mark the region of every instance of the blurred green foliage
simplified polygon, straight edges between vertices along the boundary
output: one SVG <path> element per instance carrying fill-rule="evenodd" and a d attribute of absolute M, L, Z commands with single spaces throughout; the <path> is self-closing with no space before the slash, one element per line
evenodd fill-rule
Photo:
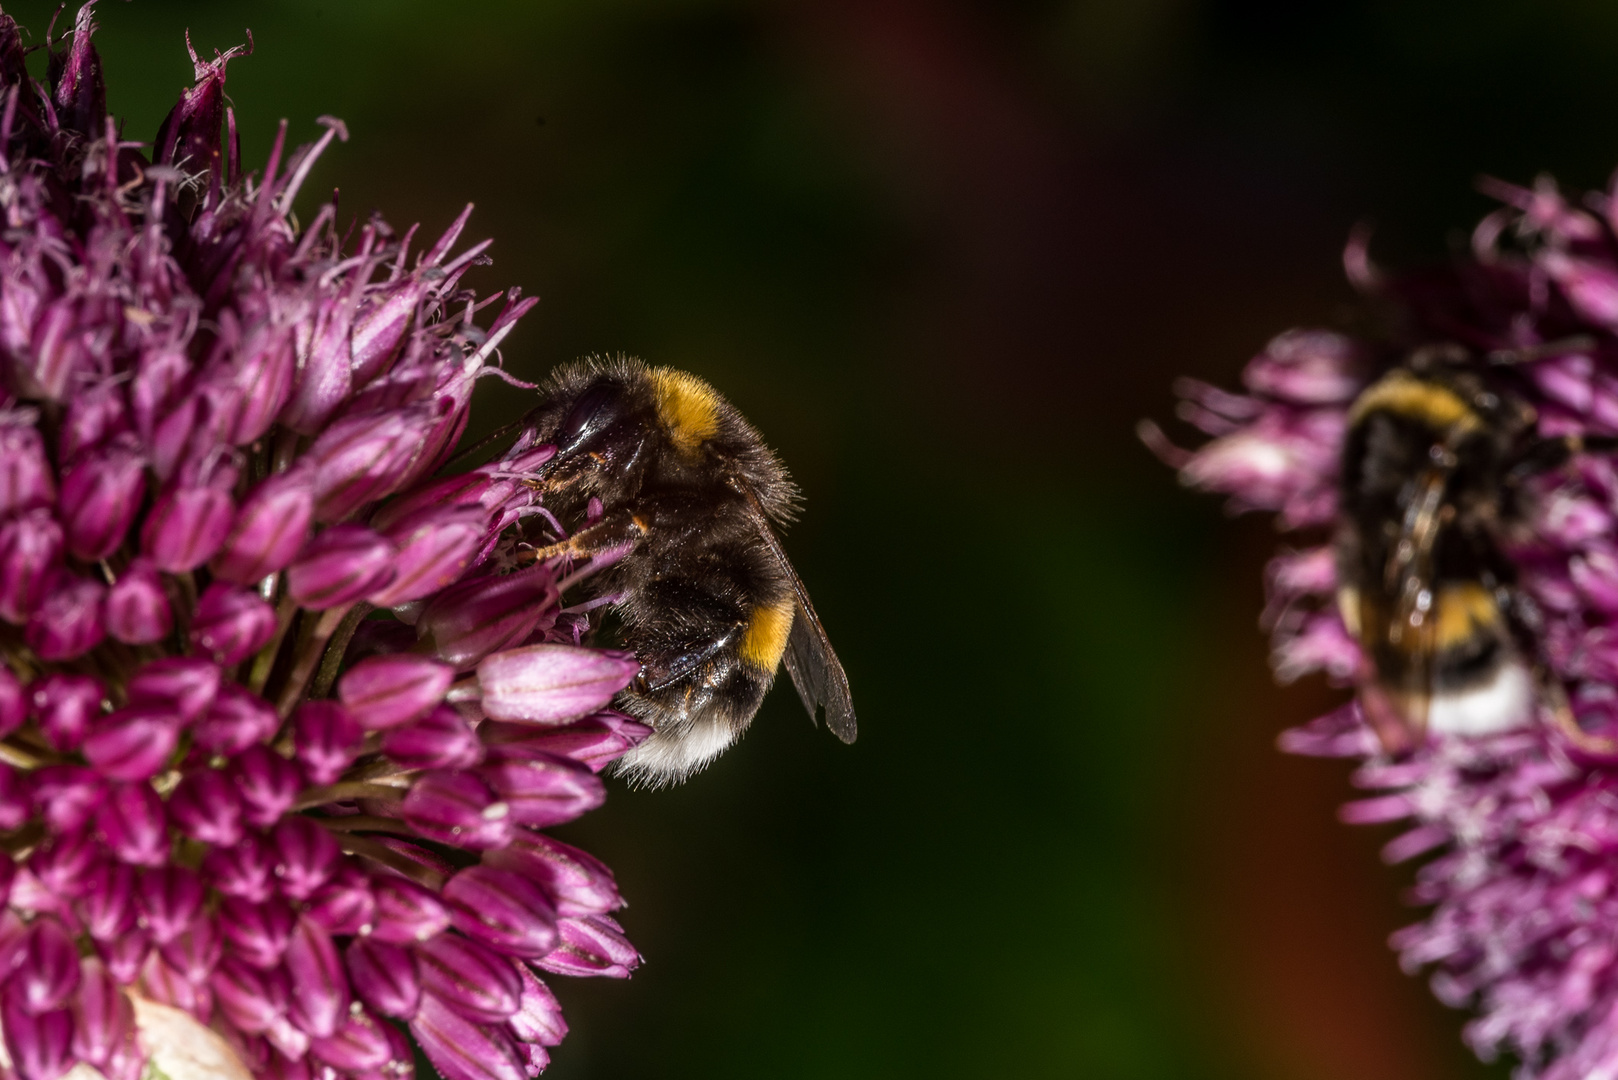
<path fill-rule="evenodd" d="M 1521 182 L 1548 168 L 1572 184 L 1599 185 L 1618 158 L 1618 13 L 1580 0 L 1297 4 L 1251 0 L 520 0 L 447 4 L 407 0 L 105 0 L 99 42 L 126 137 L 149 138 L 190 73 L 182 32 L 205 54 L 253 39 L 257 50 L 228 71 L 248 164 L 261 163 L 280 116 L 305 140 L 323 113 L 343 117 L 353 136 L 317 167 L 304 211 L 335 185 L 345 211 L 438 229 L 474 200 L 472 235 L 497 238 L 479 289 L 515 284 L 545 299 L 504 349 L 510 370 L 529 378 L 574 355 L 622 350 L 695 371 L 721 386 L 781 450 L 808 495 L 804 520 L 786 538 L 850 672 L 863 727 L 853 749 L 808 728 L 790 692 L 773 694 L 748 739 L 704 775 L 672 792 L 623 791 L 567 833 L 612 863 L 632 904 L 623 920 L 649 962 L 628 984 L 556 981 L 574 1028 L 550 1075 L 584 1077 L 1456 1078 L 1506 1075 L 1472 1060 L 1457 1039 L 1460 1020 L 1397 971 L 1384 936 L 1410 917 L 1374 850 L 1384 837 L 1331 820 L 1347 790 L 1340 766 L 1280 758 L 1272 738 L 1333 700 L 1321 687 L 1270 688 L 1258 632 L 1259 570 L 1274 534 L 1181 493 L 1129 434 L 1136 416 L 1165 414 L 1175 373 L 1225 380 L 1276 330 L 1349 318 L 1336 252 L 1355 220 L 1376 219 L 1378 259 L 1440 258 L 1487 205 L 1470 185 L 1480 171 Z M 522 394 L 489 383 L 480 422 L 490 427 L 523 411 Z M 32 0 L 5 6 L 42 37 L 51 5 Z"/>

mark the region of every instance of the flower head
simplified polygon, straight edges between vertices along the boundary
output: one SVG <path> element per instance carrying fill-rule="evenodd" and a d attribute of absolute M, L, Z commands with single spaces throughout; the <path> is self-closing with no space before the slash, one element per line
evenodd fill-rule
<path fill-rule="evenodd" d="M 639 669 L 631 657 L 587 646 L 587 623 L 562 609 L 555 566 L 513 571 L 514 525 L 538 509 L 524 474 L 549 448 L 523 445 L 480 469 L 440 477 L 466 423 L 471 388 L 532 302 L 512 289 L 492 316 L 461 280 L 488 244 L 456 250 L 467 212 L 420 254 L 378 217 L 343 235 L 332 203 L 298 229 L 290 207 L 316 159 L 345 129 L 333 119 L 315 144 L 286 152 L 284 122 L 262 173 L 244 172 L 224 88 L 229 53 L 203 61 L 145 157 L 108 119 L 89 2 L 42 86 L 25 74 L 18 25 L 0 14 L 0 700 L 0 1024 L 11 1065 L 23 1080 L 51 1080 L 81 1062 L 112 1078 L 138 1076 L 173 1015 L 212 1025 L 254 1075 L 380 1078 L 412 1072 L 403 1024 L 446 1078 L 516 1078 L 537 1073 L 567 1028 L 541 974 L 625 976 L 639 958 L 609 914 L 622 904 L 608 868 L 538 831 L 600 805 L 599 772 L 649 733 L 606 706 Z"/>
<path fill-rule="evenodd" d="M 1287 751 L 1361 759 L 1355 785 L 1377 793 L 1344 809 L 1350 822 L 1408 821 L 1410 827 L 1384 850 L 1389 861 L 1434 855 L 1418 872 L 1417 901 L 1433 905 L 1429 917 L 1392 938 L 1407 970 L 1430 969 L 1434 993 L 1451 1005 L 1476 1009 L 1465 1038 L 1486 1059 L 1506 1050 L 1521 1057 L 1523 1078 L 1557 1080 L 1618 1075 L 1618 688 L 1618 462 L 1607 450 L 1618 427 L 1618 200 L 1598 194 L 1572 204 L 1543 178 L 1530 190 L 1492 182 L 1487 189 L 1506 205 L 1477 226 L 1471 258 L 1441 272 L 1390 279 L 1372 269 L 1357 239 L 1346 259 L 1357 284 L 1393 303 L 1405 329 L 1398 340 L 1370 343 L 1323 331 L 1293 331 L 1276 338 L 1246 369 L 1247 394 L 1231 394 L 1196 382 L 1182 385 L 1182 415 L 1213 438 L 1195 453 L 1176 449 L 1150 424 L 1141 433 L 1191 486 L 1226 493 L 1236 509 L 1271 511 L 1300 544 L 1271 561 L 1265 621 L 1274 633 L 1273 665 L 1283 680 L 1320 670 L 1340 686 L 1364 677 L 1366 658 L 1333 602 L 1340 585 L 1330 543 L 1337 516 L 1339 462 L 1351 405 L 1372 379 L 1418 346 L 1457 346 L 1509 372 L 1511 391 L 1533 410 L 1538 436 L 1599 447 L 1528 481 L 1519 525 L 1500 534 L 1540 681 L 1537 705 L 1521 723 L 1487 736 L 1431 733 L 1408 754 L 1390 757 L 1356 701 L 1281 738 Z"/>

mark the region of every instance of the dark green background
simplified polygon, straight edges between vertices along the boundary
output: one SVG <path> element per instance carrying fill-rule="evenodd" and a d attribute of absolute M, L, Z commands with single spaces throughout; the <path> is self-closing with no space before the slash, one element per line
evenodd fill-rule
<path fill-rule="evenodd" d="M 257 52 L 229 68 L 248 163 L 260 164 L 278 117 L 306 140 L 323 112 L 343 117 L 354 136 L 318 166 L 303 211 L 335 184 L 345 211 L 440 229 L 467 199 L 478 203 L 470 234 L 497 238 L 480 289 L 517 283 L 544 300 L 504 349 L 511 370 L 532 377 L 582 352 L 624 350 L 709 377 L 761 426 L 794 470 L 809 501 L 787 540 L 850 672 L 863 729 L 852 749 L 807 726 L 790 691 L 773 694 L 746 742 L 690 785 L 661 793 L 615 790 L 607 806 L 567 832 L 612 863 L 632 904 L 623 920 L 649 961 L 630 983 L 556 981 L 574 1030 L 556 1055 L 553 1077 L 1418 1078 L 1495 1077 L 1459 1045 L 1460 1020 L 1398 971 L 1384 936 L 1413 915 L 1396 898 L 1409 877 L 1376 861 L 1383 834 L 1336 824 L 1347 769 L 1275 753 L 1274 734 L 1333 700 L 1320 686 L 1274 690 L 1255 622 L 1269 528 L 1181 492 L 1130 436 L 1137 416 L 1169 416 L 1176 372 L 1230 382 L 1246 356 L 1287 325 L 1341 321 L 1352 304 L 1337 258 L 1352 223 L 1375 219 L 1379 259 L 1438 258 L 1488 205 L 1471 187 L 1481 171 L 1523 183 L 1545 168 L 1578 185 L 1600 185 L 1618 158 L 1618 11 L 1603 3 L 1397 0 L 1319 4 L 1217 0 L 928 3 L 917 0 L 602 0 L 436 3 L 140 1 L 102 6 L 110 106 L 147 140 L 190 73 L 181 32 L 206 52 L 256 37 Z M 489 425 L 522 411 L 521 395 L 489 383 L 482 404 Z M 41 35 L 49 4 L 6 4 Z"/>

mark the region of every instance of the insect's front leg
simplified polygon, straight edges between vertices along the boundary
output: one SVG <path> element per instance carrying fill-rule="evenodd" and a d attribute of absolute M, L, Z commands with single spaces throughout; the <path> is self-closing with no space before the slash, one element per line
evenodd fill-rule
<path fill-rule="evenodd" d="M 611 550 L 639 544 L 649 532 L 648 525 L 642 517 L 628 507 L 609 512 L 598 521 L 574 533 L 566 539 L 525 553 L 522 557 L 524 562 L 539 562 L 558 557 L 583 558 L 594 556 Z"/>

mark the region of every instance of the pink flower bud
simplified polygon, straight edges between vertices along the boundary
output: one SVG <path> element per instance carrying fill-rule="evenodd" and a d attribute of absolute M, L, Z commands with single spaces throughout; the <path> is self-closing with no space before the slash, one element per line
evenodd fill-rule
<path fill-rule="evenodd" d="M 219 694 L 193 729 L 194 742 L 204 752 L 231 757 L 257 743 L 269 741 L 280 727 L 281 720 L 271 705 L 260 697 L 233 683 L 227 683 L 221 687 Z"/>
<path fill-rule="evenodd" d="M 52 748 L 64 752 L 69 752 L 79 747 L 93 722 L 100 716 L 105 691 L 99 681 L 89 676 L 53 674 L 34 681 L 27 688 L 29 709 L 36 725 Z"/>
<path fill-rule="evenodd" d="M 16 625 L 23 625 L 39 605 L 63 551 L 63 532 L 48 510 L 39 509 L 5 519 L 0 525 L 0 618 Z"/>
<path fill-rule="evenodd" d="M 483 710 L 492 719 L 525 721 L 542 724 L 557 724 L 593 713 L 607 704 L 617 692 L 627 686 L 639 671 L 639 664 L 630 654 L 558 644 L 541 644 L 499 653 L 487 658 L 477 667 Z"/>
<path fill-rule="evenodd" d="M 445 886 L 442 893 L 455 927 L 471 938 L 507 955 L 535 958 L 550 952 L 557 942 L 555 909 L 545 891 L 527 877 L 485 864 L 460 870 Z"/>
<path fill-rule="evenodd" d="M 246 1034 L 259 1034 L 268 1030 L 275 1021 L 285 1015 L 291 994 L 290 980 L 285 972 L 279 969 L 264 970 L 245 963 L 235 956 L 226 956 L 211 975 L 210 985 L 220 1009 L 231 1024 Z"/>
<path fill-rule="evenodd" d="M 519 1010 L 507 1022 L 513 1033 L 524 1042 L 553 1046 L 560 1045 L 568 1030 L 559 1003 L 547 985 L 536 977 L 527 964 L 516 965 L 523 985 Z"/>
<path fill-rule="evenodd" d="M 203 593 L 199 600 L 190 633 L 192 647 L 224 668 L 242 661 L 269 642 L 275 631 L 275 612 L 268 603 L 249 590 L 214 581 Z"/>
<path fill-rule="evenodd" d="M 53 832 L 69 832 L 83 828 L 94 818 L 108 796 L 108 785 L 95 770 L 75 765 L 52 765 L 35 770 L 30 779 L 35 811 Z"/>
<path fill-rule="evenodd" d="M 152 644 L 165 638 L 172 630 L 172 614 L 168 598 L 156 569 L 149 560 L 137 557 L 110 588 L 105 603 L 105 617 L 108 634 L 116 640 L 129 644 Z"/>
<path fill-rule="evenodd" d="M 278 879 L 280 891 L 292 901 L 305 901 L 332 877 L 341 857 L 341 850 L 331 834 L 310 818 L 300 816 L 284 817 L 274 828 L 271 838 L 276 860 L 274 871 Z"/>
<path fill-rule="evenodd" d="M 261 744 L 248 748 L 230 763 L 227 774 L 234 782 L 243 805 L 244 819 L 253 827 L 266 828 L 273 826 L 291 806 L 303 784 L 296 765 Z"/>
<path fill-rule="evenodd" d="M 314 500 L 307 472 L 302 470 L 269 478 L 260 483 L 244 502 L 211 568 L 218 577 L 238 584 L 249 585 L 285 568 L 304 547 L 313 518 Z"/>
<path fill-rule="evenodd" d="M 141 538 L 142 550 L 160 570 L 180 574 L 195 568 L 210 560 L 223 544 L 235 515 L 235 507 L 229 491 L 234 481 L 234 469 L 220 469 L 209 483 L 173 487 L 161 494 L 147 515 Z"/>
<path fill-rule="evenodd" d="M 0 415 L 0 516 L 49 506 L 56 498 L 53 473 L 44 451 L 43 441 L 31 415 L 12 412 Z"/>
<path fill-rule="evenodd" d="M 408 880 L 390 875 L 374 879 L 373 888 L 377 906 L 376 921 L 371 935 L 374 940 L 403 945 L 429 940 L 447 928 L 451 924 L 447 910 L 436 894 Z"/>
<path fill-rule="evenodd" d="M 499 1023 L 516 1013 L 521 997 L 522 985 L 511 961 L 483 945 L 455 934 L 442 934 L 416 946 L 424 999 L 435 996 L 452 1006 L 460 1014 L 481 1023 Z"/>
<path fill-rule="evenodd" d="M 536 757 L 491 761 L 473 770 L 473 774 L 489 786 L 508 809 L 513 822 L 536 827 L 545 827 L 571 820 L 601 804 L 605 798 L 605 789 L 600 779 L 583 766 L 564 758 Z"/>
<path fill-rule="evenodd" d="M 563 975 L 627 978 L 640 961 L 639 954 L 623 935 L 622 928 L 609 916 L 602 915 L 579 919 L 563 919 L 558 922 L 561 944 L 551 953 L 536 963 L 541 969 Z"/>
<path fill-rule="evenodd" d="M 385 732 L 381 741 L 381 750 L 391 759 L 406 769 L 464 769 L 478 764 L 483 760 L 484 748 L 476 730 L 452 707 L 441 705 L 420 719 Z"/>
<path fill-rule="evenodd" d="M 204 897 L 204 887 L 196 872 L 184 867 L 171 865 L 142 871 L 137 880 L 134 897 L 142 922 L 154 941 L 160 945 L 173 940 L 186 930 L 198 912 Z"/>
<path fill-rule="evenodd" d="M 71 1012 L 65 1008 L 43 1013 L 28 1012 L 21 994 L 8 988 L 4 993 L 0 1015 L 3 1019 L 5 1042 L 14 1068 L 20 1080 L 56 1080 L 72 1066 L 71 1047 L 73 1021 Z"/>
<path fill-rule="evenodd" d="M 539 884 L 554 904 L 560 917 L 580 917 L 606 913 L 623 905 L 611 869 L 587 853 L 541 833 L 525 830 L 507 848 L 484 853 L 483 864 L 520 873 Z"/>
<path fill-rule="evenodd" d="M 222 674 L 218 666 L 209 661 L 195 658 L 167 658 L 146 664 L 130 678 L 127 688 L 128 700 L 133 704 L 165 705 L 172 710 L 181 724 L 190 724 L 212 705 L 221 685 Z"/>
<path fill-rule="evenodd" d="M 232 847 L 214 847 L 202 861 L 201 870 L 211 886 L 224 896 L 238 897 L 253 903 L 264 903 L 274 892 L 273 874 L 273 858 L 265 841 L 252 834 L 247 834 Z"/>
<path fill-rule="evenodd" d="M 148 958 L 151 948 L 150 938 L 142 931 L 135 929 L 123 934 L 95 942 L 97 954 L 106 965 L 109 973 L 119 984 L 127 984 L 135 981 L 139 976 Z"/>
<path fill-rule="evenodd" d="M 251 443 L 267 432 L 290 395 L 296 367 L 296 356 L 290 328 L 273 319 L 264 319 L 247 330 L 237 350 L 234 374 L 236 386 L 241 390 L 241 399 L 230 441 L 239 446 Z"/>
<path fill-rule="evenodd" d="M 136 871 L 125 863 L 104 860 L 93 871 L 76 906 L 76 912 L 89 936 L 96 941 L 109 941 L 131 933 L 135 924 L 135 911 L 133 895 Z"/>
<path fill-rule="evenodd" d="M 242 836 L 242 805 L 234 787 L 220 770 L 209 768 L 197 768 L 188 772 L 172 792 L 167 805 L 168 813 L 175 826 L 186 835 L 202 843 L 226 847 L 234 845 Z"/>
<path fill-rule="evenodd" d="M 135 1028 L 132 1005 L 121 987 L 111 975 L 102 961 L 93 956 L 83 961 L 80 987 L 72 1008 L 74 1021 L 72 1052 L 79 1059 L 97 1067 L 106 1066 L 116 1052 L 124 1050 L 132 1040 Z"/>
<path fill-rule="evenodd" d="M 345 1075 L 380 1075 L 393 1057 L 393 1045 L 385 1031 L 385 1025 L 361 1009 L 352 1009 L 331 1036 L 311 1038 L 310 1053 Z"/>
<path fill-rule="evenodd" d="M 8 990 L 19 995 L 23 1010 L 35 1015 L 61 1008 L 67 1004 L 81 978 L 80 959 L 72 937 L 56 918 L 44 915 L 32 923 L 22 956 L 13 977 L 17 981 Z"/>
<path fill-rule="evenodd" d="M 305 903 L 304 913 L 335 936 L 369 933 L 375 921 L 377 907 L 369 879 L 351 862 L 338 863 L 332 877 Z"/>
<path fill-rule="evenodd" d="M 409 948 L 368 937 L 356 937 L 345 952 L 345 962 L 356 993 L 368 1007 L 383 1015 L 407 1020 L 414 1016 L 420 1001 L 419 972 L 414 954 Z"/>
<path fill-rule="evenodd" d="M 489 514 L 478 506 L 450 506 L 428 511 L 404 520 L 388 531 L 387 536 L 399 550 L 398 573 L 391 582 L 370 596 L 371 602 L 379 607 L 392 607 L 428 596 L 458 581 L 477 557 L 488 532 Z"/>
<path fill-rule="evenodd" d="M 90 451 L 68 468 L 63 479 L 60 510 L 67 549 L 74 555 L 87 561 L 97 561 L 111 554 L 123 541 L 145 495 L 145 465 L 131 439 L 121 439 Z"/>
<path fill-rule="evenodd" d="M 541 617 L 554 619 L 556 592 L 550 569 L 538 566 L 505 576 L 475 578 L 449 586 L 431 600 L 417 621 L 418 635 L 431 638 L 437 655 L 458 670 L 469 670 L 489 654 L 518 645 L 541 627 Z"/>
<path fill-rule="evenodd" d="M 63 571 L 52 578 L 47 592 L 29 619 L 24 637 L 27 643 L 44 661 L 62 661 L 78 658 L 105 638 L 104 603 L 107 588 L 96 581 Z"/>
<path fill-rule="evenodd" d="M 423 449 L 422 430 L 433 419 L 430 405 L 378 411 L 341 418 L 320 434 L 306 455 L 315 467 L 316 518 L 322 522 L 340 521 L 362 505 L 379 500 L 396 490 Z"/>
<path fill-rule="evenodd" d="M 652 729 L 615 712 L 605 711 L 560 727 L 540 727 L 529 723 L 488 721 L 479 727 L 478 735 L 485 746 L 496 747 L 507 757 L 528 757 L 542 754 L 571 758 L 598 773 L 651 735 Z"/>
<path fill-rule="evenodd" d="M 47 840 L 34 850 L 27 860 L 27 867 L 43 891 L 58 899 L 78 899 L 92 882 L 91 876 L 100 855 L 99 846 L 83 829 L 71 832 L 58 834 Z"/>
<path fill-rule="evenodd" d="M 396 553 L 391 543 L 370 529 L 355 525 L 338 525 L 327 529 L 307 545 L 303 552 L 287 569 L 288 591 L 300 605 L 311 610 L 322 610 L 360 600 L 389 581 L 395 572 L 394 561 Z"/>
<path fill-rule="evenodd" d="M 426 658 L 407 654 L 394 654 L 368 658 L 357 663 L 342 676 L 338 683 L 338 695 L 349 714 L 364 730 L 379 730 L 394 727 L 422 717 L 441 701 L 454 679 L 454 669 Z"/>
<path fill-rule="evenodd" d="M 147 780 L 165 767 L 177 746 L 179 731 L 176 719 L 170 711 L 160 706 L 131 705 L 101 720 L 84 740 L 82 751 L 86 760 L 103 775 L 113 780 L 134 781 Z"/>
<path fill-rule="evenodd" d="M 284 900 L 275 897 L 258 904 L 237 896 L 229 896 L 222 902 L 219 912 L 222 933 L 232 956 L 256 968 L 269 969 L 279 964 L 292 933 L 296 916 Z"/>
<path fill-rule="evenodd" d="M 509 842 L 514 824 L 510 806 L 500 801 L 490 786 L 469 772 L 437 770 L 423 774 L 413 785 L 400 806 L 400 813 L 411 827 L 428 839 L 468 849 L 499 847 Z"/>
<path fill-rule="evenodd" d="M 423 995 L 419 1010 L 409 1024 L 411 1033 L 423 1052 L 441 1074 L 449 1080 L 525 1080 L 530 1074 L 526 1071 L 523 1059 L 509 1034 L 502 1030 L 467 1018 L 462 1011 L 432 994 Z"/>
<path fill-rule="evenodd" d="M 7 668 L 0 666 L 0 737 L 8 734 L 17 729 L 26 717 L 28 704 L 28 695 L 19 679 Z"/>
<path fill-rule="evenodd" d="M 284 964 L 292 984 L 287 1016 L 299 1029 L 314 1038 L 332 1036 L 348 1008 L 348 981 L 336 949 L 328 932 L 308 918 L 299 918 L 286 948 Z"/>
<path fill-rule="evenodd" d="M 168 859 L 170 843 L 164 804 L 149 784 L 114 784 L 96 814 L 97 829 L 106 844 L 119 859 L 132 865 L 150 867 L 162 865 Z"/>
<path fill-rule="evenodd" d="M 294 741 L 298 760 L 309 782 L 318 785 L 331 784 L 338 779 L 358 755 L 364 734 L 360 726 L 342 704 L 328 700 L 303 702 L 293 716 Z"/>
<path fill-rule="evenodd" d="M 170 940 L 161 944 L 159 950 L 165 962 L 190 984 L 201 985 L 205 983 L 222 955 L 223 944 L 213 917 L 204 912 L 191 920 L 186 929 Z"/>

